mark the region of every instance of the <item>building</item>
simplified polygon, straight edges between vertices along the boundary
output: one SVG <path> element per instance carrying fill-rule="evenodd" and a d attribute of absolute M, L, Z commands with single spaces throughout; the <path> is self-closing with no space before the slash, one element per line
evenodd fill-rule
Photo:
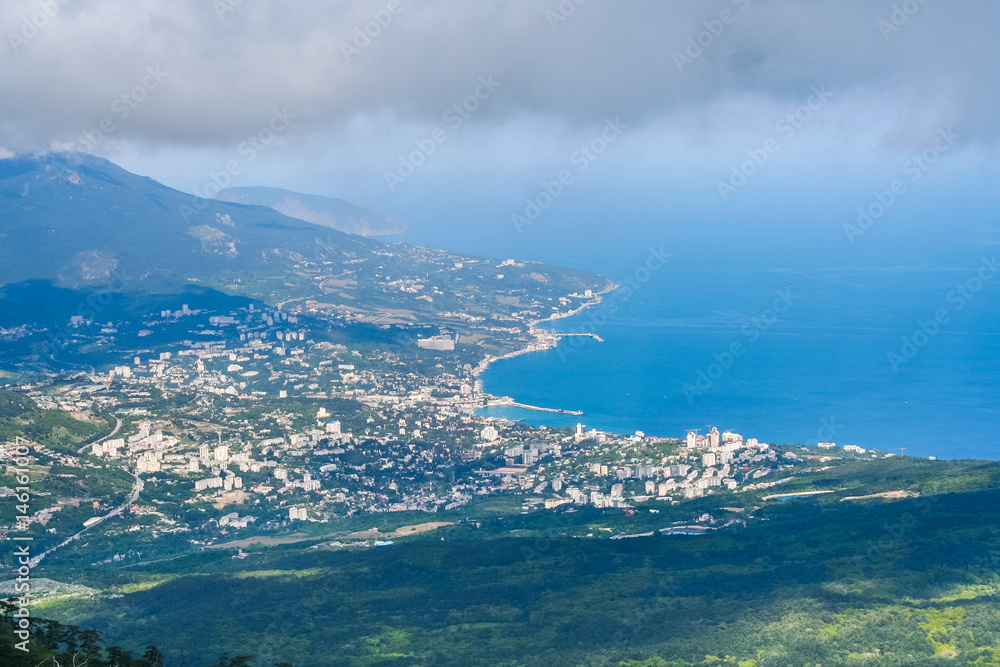
<path fill-rule="evenodd" d="M 450 336 L 444 335 L 440 335 L 417 340 L 418 347 L 424 349 L 444 351 L 453 351 L 455 348 L 455 341 Z"/>
<path fill-rule="evenodd" d="M 223 481 L 221 477 L 213 477 L 195 481 L 195 490 L 196 492 L 211 488 L 223 488 Z"/>
<path fill-rule="evenodd" d="M 137 461 L 136 468 L 137 472 L 157 472 L 161 470 L 161 466 L 160 462 L 153 451 L 146 451 L 141 455 Z"/>
<path fill-rule="evenodd" d="M 480 435 L 481 439 L 486 442 L 492 442 L 498 440 L 500 436 L 497 428 L 493 424 L 488 424 L 481 430 Z"/>

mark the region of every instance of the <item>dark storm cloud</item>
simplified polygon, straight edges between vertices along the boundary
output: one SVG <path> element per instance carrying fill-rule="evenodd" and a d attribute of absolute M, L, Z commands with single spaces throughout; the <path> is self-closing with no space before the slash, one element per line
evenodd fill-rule
<path fill-rule="evenodd" d="M 7 0 L 0 11 L 4 42 L 0 57 L 0 144 L 20 150 L 47 146 L 53 140 L 72 142 L 106 118 L 115 124 L 107 140 L 230 145 L 265 125 L 276 107 L 296 115 L 287 141 L 341 130 L 359 116 L 383 114 L 409 122 L 437 123 L 448 104 L 470 94 L 480 76 L 492 75 L 504 88 L 473 120 L 478 125 L 497 125 L 527 117 L 554 119 L 572 126 L 619 114 L 639 124 L 681 112 L 695 115 L 729 98 L 748 97 L 764 104 L 798 100 L 811 85 L 824 84 L 895 119 L 884 135 L 885 146 L 910 145 L 936 123 L 961 123 L 964 141 L 995 142 L 998 126 L 996 74 L 1000 58 L 992 46 L 993 26 L 1000 24 L 1000 5 L 988 0 L 922 1 L 843 0 L 833 3 L 793 0 L 642 1 L 374 0 L 367 2 L 271 2 L 263 0 Z M 150 70 L 161 74 L 151 88 Z"/>

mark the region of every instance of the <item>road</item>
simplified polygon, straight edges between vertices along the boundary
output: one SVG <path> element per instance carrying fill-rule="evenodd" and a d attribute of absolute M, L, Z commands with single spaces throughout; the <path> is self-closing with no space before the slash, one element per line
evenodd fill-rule
<path fill-rule="evenodd" d="M 328 281 L 338 279 L 357 272 L 357 270 L 347 270 L 335 276 L 322 279 L 318 285 L 319 293 L 307 296 L 293 298 L 277 303 L 275 307 L 278 310 L 282 310 L 287 304 L 308 299 L 312 299 L 321 298 L 323 294 L 326 294 L 325 285 Z"/>
<path fill-rule="evenodd" d="M 46 556 L 55 551 L 78 539 L 89 530 L 102 523 L 109 518 L 120 515 L 124 510 L 135 502 L 143 488 L 143 483 L 138 475 L 130 471 L 125 470 L 135 478 L 135 483 L 130 493 L 125 502 L 109 512 L 109 513 L 99 518 L 99 520 L 63 541 L 31 559 L 29 563 L 30 568 L 36 567 Z"/>
<path fill-rule="evenodd" d="M 122 421 L 119 417 L 115 417 L 117 423 L 115 427 L 112 432 L 108 435 L 92 443 L 85 445 L 78 450 L 78 454 L 82 454 L 85 450 L 91 447 L 95 444 L 103 443 L 105 441 L 113 437 L 120 429 L 122 425 Z"/>
<path fill-rule="evenodd" d="M 89 369 L 90 373 L 88 373 L 92 376 L 96 374 L 96 370 L 94 366 L 92 366 L 77 364 L 71 362 L 67 362 L 56 359 L 54 351 L 48 356 L 52 362 L 66 366 L 80 368 L 85 369 Z"/>

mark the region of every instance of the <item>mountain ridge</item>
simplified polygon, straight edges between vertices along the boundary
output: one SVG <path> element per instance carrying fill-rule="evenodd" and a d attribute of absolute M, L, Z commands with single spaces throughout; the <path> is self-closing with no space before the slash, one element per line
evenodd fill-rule
<path fill-rule="evenodd" d="M 335 311 L 342 316 L 392 315 L 394 319 L 438 321 L 442 315 L 540 319 L 559 311 L 562 298 L 591 289 L 597 294 L 612 284 L 605 277 L 586 271 L 551 266 L 540 262 L 490 259 L 400 243 L 385 243 L 284 215 L 270 208 L 194 197 L 145 177 L 131 173 L 105 159 L 78 153 L 37 153 L 0 159 L 0 285 L 46 280 L 59 288 L 157 292 L 176 292 L 191 284 L 278 305 L 296 301 L 313 310 Z"/>
<path fill-rule="evenodd" d="M 215 199 L 226 202 L 269 207 L 284 215 L 347 233 L 368 237 L 398 234 L 407 231 L 406 224 L 337 198 L 301 193 L 285 189 L 259 186 L 226 188 L 220 191 Z"/>

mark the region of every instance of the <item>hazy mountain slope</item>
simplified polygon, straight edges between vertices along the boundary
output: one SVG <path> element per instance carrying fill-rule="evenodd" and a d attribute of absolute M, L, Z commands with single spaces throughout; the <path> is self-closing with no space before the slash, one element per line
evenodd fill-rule
<path fill-rule="evenodd" d="M 405 224 L 337 198 L 305 194 L 277 188 L 261 187 L 236 187 L 222 190 L 217 196 L 218 200 L 249 205 L 256 205 L 269 207 L 287 216 L 310 222 L 344 232 L 368 237 L 401 233 L 408 229 Z"/>
<path fill-rule="evenodd" d="M 558 300 L 573 292 L 609 290 L 611 281 L 592 273 L 531 262 L 505 262 L 397 243 L 389 244 L 338 231 L 284 215 L 266 207 L 195 198 L 90 155 L 45 153 L 0 159 L 0 285 L 36 280 L 47 281 L 60 288 L 147 292 L 173 292 L 193 284 L 276 304 L 296 301 L 309 308 L 378 317 L 388 314 L 409 320 L 437 320 L 447 312 L 486 317 L 498 316 L 545 317 L 564 307 Z"/>
<path fill-rule="evenodd" d="M 300 255 L 314 254 L 318 239 L 350 255 L 369 250 L 364 241 L 260 208 L 198 199 L 143 177 L 136 176 L 107 161 L 89 155 L 47 154 L 0 159 L 0 284 L 34 279 L 51 280 L 64 287 L 122 282 L 125 286 L 176 284 L 217 276 L 224 272 L 265 270 L 278 273 L 291 266 Z"/>

